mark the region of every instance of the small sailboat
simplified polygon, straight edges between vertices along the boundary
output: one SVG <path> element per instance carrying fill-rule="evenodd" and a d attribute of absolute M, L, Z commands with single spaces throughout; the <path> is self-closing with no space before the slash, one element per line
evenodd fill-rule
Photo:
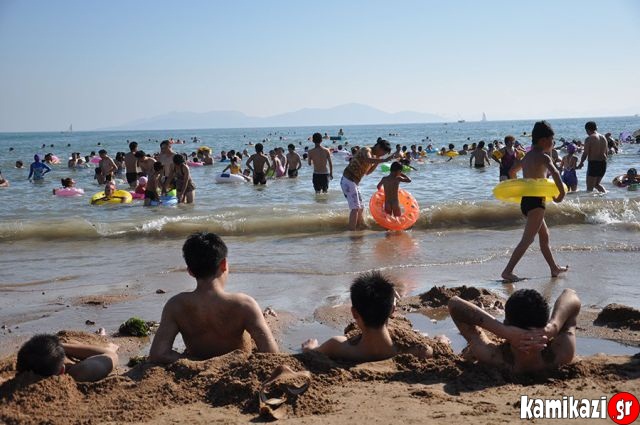
<path fill-rule="evenodd" d="M 73 132 L 73 128 L 71 123 L 68 130 L 68 133 L 72 133 Z"/>
<path fill-rule="evenodd" d="M 485 122 L 487 121 L 486 115 L 483 111 L 482 118 L 482 120 L 480 121 Z"/>

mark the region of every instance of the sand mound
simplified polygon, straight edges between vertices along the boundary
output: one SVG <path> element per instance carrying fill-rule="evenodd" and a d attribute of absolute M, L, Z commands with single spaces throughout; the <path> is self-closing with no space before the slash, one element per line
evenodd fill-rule
<path fill-rule="evenodd" d="M 619 304 L 608 304 L 598 315 L 593 324 L 615 328 L 627 328 L 633 330 L 640 330 L 640 311 L 630 307 Z"/>
<path fill-rule="evenodd" d="M 464 286 L 448 288 L 444 286 L 438 287 L 434 286 L 429 291 L 416 296 L 404 298 L 399 305 L 406 310 L 417 310 L 426 311 L 433 309 L 446 308 L 448 302 L 452 297 L 457 296 L 474 304 L 486 310 L 495 311 L 502 311 L 504 308 L 504 299 L 488 290 L 481 288 L 470 287 Z"/>

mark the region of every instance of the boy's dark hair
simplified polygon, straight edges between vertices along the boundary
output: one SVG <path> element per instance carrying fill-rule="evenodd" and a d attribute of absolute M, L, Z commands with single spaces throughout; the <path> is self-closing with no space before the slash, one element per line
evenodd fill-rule
<path fill-rule="evenodd" d="M 164 167 L 162 163 L 158 161 L 154 163 L 153 167 L 154 171 L 158 172 L 162 170 L 163 170 Z"/>
<path fill-rule="evenodd" d="M 319 133 L 317 132 L 312 135 L 312 141 L 314 144 L 318 144 L 322 142 L 322 135 Z"/>
<path fill-rule="evenodd" d="M 264 148 L 263 147 L 262 143 L 257 143 L 255 146 L 255 151 L 258 153 L 262 153 Z"/>
<path fill-rule="evenodd" d="M 597 126 L 595 122 L 594 121 L 590 121 L 585 124 L 585 130 L 591 132 L 595 131 L 597 130 Z"/>
<path fill-rule="evenodd" d="M 228 253 L 227 246 L 219 236 L 213 233 L 203 232 L 192 234 L 188 237 L 183 246 L 183 256 L 188 268 L 196 278 L 206 278 L 215 276 L 222 260 L 226 258 Z"/>
<path fill-rule="evenodd" d="M 185 159 L 183 155 L 181 154 L 175 154 L 173 157 L 173 163 L 177 165 L 183 164 L 185 163 Z"/>
<path fill-rule="evenodd" d="M 485 142 L 484 141 L 480 141 L 477 146 L 477 147 L 481 149 L 484 148 L 485 144 Z"/>
<path fill-rule="evenodd" d="M 505 143 L 510 142 L 515 142 L 515 137 L 511 135 L 507 135 L 506 137 L 505 135 L 504 141 Z"/>
<path fill-rule="evenodd" d="M 370 328 L 381 328 L 385 324 L 392 312 L 394 305 L 395 292 L 393 283 L 385 276 L 378 271 L 373 271 L 360 274 L 353 282 L 350 289 L 351 299 L 352 305 L 361 317 L 365 325 Z"/>
<path fill-rule="evenodd" d="M 39 334 L 34 336 L 23 345 L 18 352 L 17 357 L 17 372 L 31 371 L 42 376 L 49 376 L 56 375 L 60 373 L 64 364 L 65 352 L 57 336 L 48 334 Z"/>
<path fill-rule="evenodd" d="M 169 145 L 170 143 L 170 141 L 168 140 L 164 140 L 160 143 L 160 147 L 162 147 L 164 145 Z"/>
<path fill-rule="evenodd" d="M 627 173 L 626 173 L 628 177 L 634 177 L 638 175 L 638 173 L 636 169 L 635 168 L 632 168 L 628 169 Z"/>
<path fill-rule="evenodd" d="M 289 144 L 288 146 L 288 150 L 289 149 L 295 150 L 295 145 L 293 144 Z"/>
<path fill-rule="evenodd" d="M 521 289 L 516 291 L 510 296 L 505 305 L 505 318 L 504 323 L 511 326 L 515 326 L 523 329 L 538 328 L 545 327 L 548 321 L 550 309 L 547 302 L 538 291 L 531 289 Z"/>
<path fill-rule="evenodd" d="M 134 141 L 134 142 L 129 143 L 129 147 L 130 151 L 132 151 L 137 148 L 138 144 L 138 143 Z"/>
<path fill-rule="evenodd" d="M 539 121 L 535 123 L 533 129 L 531 133 L 532 139 L 532 145 L 535 145 L 540 139 L 550 137 L 555 134 L 550 124 L 543 120 L 544 121 Z"/>
<path fill-rule="evenodd" d="M 453 144 L 449 144 L 448 147 L 450 150 L 454 149 L 455 147 L 455 145 Z"/>
<path fill-rule="evenodd" d="M 140 159 L 141 159 L 146 157 L 146 153 L 144 151 L 140 150 L 133 155 L 137 158 Z"/>
<path fill-rule="evenodd" d="M 399 162 L 393 162 L 390 167 L 390 171 L 393 172 L 401 171 L 403 167 L 403 165 Z"/>
<path fill-rule="evenodd" d="M 389 154 L 391 151 L 391 147 L 389 142 L 388 141 L 381 138 L 378 138 L 374 147 L 377 146 L 381 148 L 382 149 L 384 153 Z"/>
<path fill-rule="evenodd" d="M 102 149 L 98 151 L 99 156 L 100 155 L 105 154 L 107 154 L 107 151 L 104 149 Z"/>

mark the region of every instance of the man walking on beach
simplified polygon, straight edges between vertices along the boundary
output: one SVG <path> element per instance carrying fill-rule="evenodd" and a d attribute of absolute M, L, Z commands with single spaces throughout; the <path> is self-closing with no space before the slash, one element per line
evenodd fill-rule
<path fill-rule="evenodd" d="M 584 149 L 578 169 L 582 169 L 585 159 L 588 159 L 588 164 L 586 182 L 587 192 L 592 192 L 594 188 L 602 193 L 606 193 L 605 188 L 601 185 L 601 181 L 606 172 L 608 143 L 606 138 L 597 132 L 596 122 L 590 121 L 585 124 L 585 129 L 588 135 L 585 140 Z"/>

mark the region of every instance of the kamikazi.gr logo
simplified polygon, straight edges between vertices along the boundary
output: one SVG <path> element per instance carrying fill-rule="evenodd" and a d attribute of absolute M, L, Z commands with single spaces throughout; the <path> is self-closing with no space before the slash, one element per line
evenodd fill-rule
<path fill-rule="evenodd" d="M 636 420 L 640 412 L 640 405 L 636 397 L 630 393 L 622 392 L 615 395 L 608 401 L 606 396 L 595 399 L 583 399 L 570 396 L 564 396 L 560 399 L 539 399 L 522 396 L 520 402 L 520 419 L 604 419 L 608 417 L 617 424 L 622 425 L 630 424 Z"/>

